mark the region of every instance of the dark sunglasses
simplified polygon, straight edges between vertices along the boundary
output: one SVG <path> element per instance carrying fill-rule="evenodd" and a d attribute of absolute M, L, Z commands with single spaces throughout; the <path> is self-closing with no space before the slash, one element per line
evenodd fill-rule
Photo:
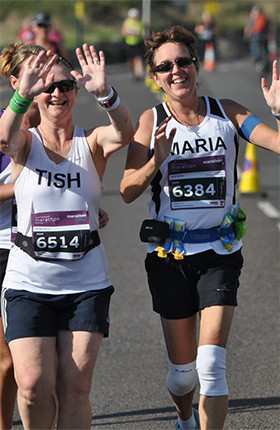
<path fill-rule="evenodd" d="M 170 72 L 173 68 L 173 67 L 176 63 L 180 68 L 184 68 L 189 66 L 193 63 L 195 63 L 196 59 L 195 57 L 181 57 L 173 61 L 166 61 L 162 63 L 155 67 L 154 72 L 159 73 L 163 73 Z"/>
<path fill-rule="evenodd" d="M 40 23 L 36 25 L 38 26 L 36 27 L 43 28 L 48 28 L 51 26 L 48 24 Z"/>
<path fill-rule="evenodd" d="M 61 93 L 63 93 L 71 91 L 76 87 L 76 81 L 72 80 L 64 80 L 56 82 L 55 82 L 47 89 L 43 92 L 46 93 L 51 94 L 57 87 Z"/>

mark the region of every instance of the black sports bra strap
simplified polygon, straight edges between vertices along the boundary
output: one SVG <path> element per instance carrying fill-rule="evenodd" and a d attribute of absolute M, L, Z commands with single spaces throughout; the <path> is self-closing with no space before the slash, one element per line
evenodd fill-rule
<path fill-rule="evenodd" d="M 162 103 L 158 105 L 155 108 L 157 112 L 157 120 L 156 127 L 158 127 L 164 119 L 168 116 L 162 104 Z"/>
<path fill-rule="evenodd" d="M 222 118 L 225 119 L 224 113 L 222 111 L 215 98 L 208 97 L 210 108 L 210 112 L 211 114 Z"/>

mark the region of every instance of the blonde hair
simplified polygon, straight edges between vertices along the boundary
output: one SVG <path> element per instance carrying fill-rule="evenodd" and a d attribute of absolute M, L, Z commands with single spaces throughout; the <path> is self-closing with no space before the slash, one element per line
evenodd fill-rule
<path fill-rule="evenodd" d="M 21 42 L 10 44 L 1 51 L 0 58 L 0 76 L 3 78 L 7 78 L 12 75 L 18 78 L 20 73 L 22 64 L 29 56 L 34 55 L 38 55 L 41 51 L 46 49 L 41 46 L 33 44 L 25 44 Z"/>

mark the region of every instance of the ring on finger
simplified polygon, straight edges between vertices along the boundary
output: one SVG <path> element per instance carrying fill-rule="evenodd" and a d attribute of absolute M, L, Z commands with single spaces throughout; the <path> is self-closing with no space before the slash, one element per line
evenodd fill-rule
<path fill-rule="evenodd" d="M 100 64 L 100 63 L 97 59 L 96 61 L 95 59 L 94 64 Z"/>

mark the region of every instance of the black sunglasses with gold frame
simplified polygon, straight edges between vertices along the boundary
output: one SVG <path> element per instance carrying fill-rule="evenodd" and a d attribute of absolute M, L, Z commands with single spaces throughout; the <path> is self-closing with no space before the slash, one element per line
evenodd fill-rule
<path fill-rule="evenodd" d="M 181 57 L 173 61 L 167 61 L 163 62 L 154 68 L 154 72 L 157 73 L 165 73 L 170 72 L 173 68 L 176 63 L 180 68 L 182 68 L 183 69 L 190 66 L 191 64 L 196 62 L 196 57 Z"/>

